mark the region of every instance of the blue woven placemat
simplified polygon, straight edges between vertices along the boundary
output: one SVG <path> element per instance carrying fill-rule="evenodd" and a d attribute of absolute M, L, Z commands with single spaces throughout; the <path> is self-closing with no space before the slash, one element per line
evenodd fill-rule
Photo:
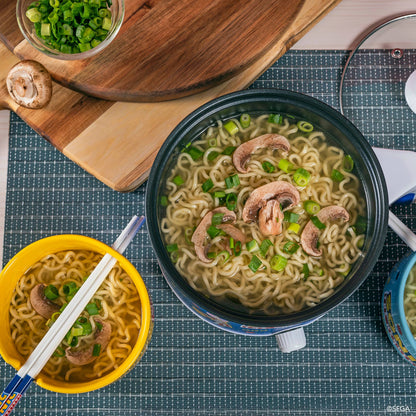
<path fill-rule="evenodd" d="M 153 336 L 147 351 L 140 363 L 122 379 L 103 389 L 86 394 L 72 395 L 55 394 L 32 385 L 14 411 L 15 415 L 81 415 L 85 416 L 150 415 L 327 415 L 416 414 L 416 369 L 403 361 L 393 348 L 385 335 L 381 320 L 380 303 L 382 288 L 391 268 L 407 252 L 407 248 L 390 230 L 380 258 L 374 270 L 360 289 L 344 303 L 306 329 L 307 348 L 291 354 L 283 354 L 278 351 L 274 337 L 256 338 L 233 335 L 214 328 L 197 318 L 183 306 L 170 290 L 161 274 L 144 227 L 125 254 L 142 274 L 154 303 L 155 323 Z M 111 190 L 67 159 L 32 130 L 13 113 L 11 117 L 8 183 L 3 264 L 27 244 L 46 236 L 62 233 L 81 233 L 111 244 L 133 214 L 144 212 L 145 184 L 133 193 L 121 194 Z M 338 85 L 346 53 L 339 51 L 290 51 L 254 83 L 253 87 L 278 87 L 310 94 L 338 109 Z M 411 228 L 416 229 L 416 210 L 414 205 L 393 209 Z M 3 386 L 13 377 L 14 370 L 0 359 L 0 382 Z M 416 148 L 415 128 L 406 131 L 406 141 L 396 143 L 397 148 Z M 407 123 L 415 123 L 415 114 L 407 113 Z M 381 145 L 379 136 L 367 138 Z M 402 134 L 400 124 L 396 122 L 397 135 Z M 380 103 L 382 109 L 387 103 Z"/>

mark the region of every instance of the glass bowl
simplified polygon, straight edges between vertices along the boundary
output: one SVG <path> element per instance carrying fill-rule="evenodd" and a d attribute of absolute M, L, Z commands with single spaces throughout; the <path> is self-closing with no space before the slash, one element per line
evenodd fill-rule
<path fill-rule="evenodd" d="M 89 58 L 100 52 L 104 49 L 111 43 L 118 33 L 123 22 L 125 10 L 124 0 L 113 0 L 110 9 L 112 14 L 111 25 L 108 31 L 106 38 L 97 45 L 88 50 L 78 53 L 65 53 L 47 46 L 43 40 L 37 36 L 35 29 L 34 23 L 30 21 L 26 15 L 27 7 L 35 2 L 32 0 L 17 0 L 16 7 L 16 15 L 19 28 L 27 41 L 34 47 L 41 52 L 50 57 L 62 60 L 77 60 Z"/>

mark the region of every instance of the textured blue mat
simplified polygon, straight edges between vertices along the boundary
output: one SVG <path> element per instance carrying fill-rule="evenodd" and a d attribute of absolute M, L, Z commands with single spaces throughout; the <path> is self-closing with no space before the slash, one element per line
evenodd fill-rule
<path fill-rule="evenodd" d="M 307 348 L 288 355 L 279 352 L 274 337 L 256 338 L 233 335 L 216 329 L 198 319 L 181 304 L 170 290 L 161 274 L 144 227 L 125 254 L 142 274 L 154 303 L 155 319 L 154 333 L 147 351 L 140 363 L 122 379 L 99 391 L 77 395 L 54 394 L 32 385 L 14 411 L 15 415 L 81 415 L 85 416 L 150 415 L 326 415 L 416 414 L 416 369 L 405 363 L 395 351 L 388 340 L 381 322 L 380 303 L 382 288 L 391 268 L 409 249 L 389 230 L 385 246 L 376 267 L 362 287 L 349 299 L 323 318 L 306 328 Z M 63 156 L 12 113 L 10 132 L 9 166 L 3 265 L 24 246 L 42 237 L 62 233 L 77 233 L 89 235 L 110 245 L 133 214 L 144 212 L 145 184 L 131 194 L 119 194 L 102 184 Z M 309 94 L 337 108 L 339 79 L 346 56 L 344 52 L 290 51 L 254 83 L 253 87 L 279 87 Z M 401 111 L 388 135 L 366 135 L 372 144 L 416 150 L 416 116 L 404 107 L 404 103 L 394 103 Z M 416 207 L 412 206 L 393 209 L 410 227 L 416 230 Z M 12 377 L 14 370 L 0 359 L 0 384 L 5 385 Z M 380 103 L 380 112 L 387 111 L 389 103 Z M 391 120 L 380 118 L 379 123 L 391 124 Z"/>

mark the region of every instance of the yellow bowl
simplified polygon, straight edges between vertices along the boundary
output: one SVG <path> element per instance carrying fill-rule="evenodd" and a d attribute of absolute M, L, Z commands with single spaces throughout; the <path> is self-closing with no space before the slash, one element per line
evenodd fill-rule
<path fill-rule="evenodd" d="M 39 240 L 27 246 L 18 253 L 9 261 L 0 274 L 0 334 L 0 353 L 5 361 L 11 365 L 17 370 L 22 366 L 25 361 L 17 351 L 11 337 L 11 332 L 9 322 L 9 307 L 15 286 L 20 277 L 35 263 L 47 254 L 54 253 L 65 250 L 88 250 L 103 254 L 108 253 L 116 258 L 123 270 L 130 276 L 138 291 L 141 303 L 141 327 L 137 341 L 129 355 L 121 365 L 110 373 L 91 381 L 85 382 L 67 382 L 59 381 L 45 375 L 41 374 L 35 379 L 38 385 L 48 390 L 61 393 L 83 393 L 101 388 L 115 381 L 124 375 L 142 356 L 150 339 L 153 327 L 151 302 L 145 285 L 140 275 L 133 265 L 123 256 L 105 244 L 95 239 L 80 235 L 58 235 Z"/>

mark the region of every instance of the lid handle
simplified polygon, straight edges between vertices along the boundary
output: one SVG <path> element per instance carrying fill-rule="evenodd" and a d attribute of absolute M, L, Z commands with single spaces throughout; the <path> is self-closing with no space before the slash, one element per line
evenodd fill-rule
<path fill-rule="evenodd" d="M 300 327 L 295 329 L 281 333 L 275 335 L 277 340 L 278 348 L 284 353 L 288 353 L 304 348 L 306 345 L 306 339 L 303 327 Z"/>

